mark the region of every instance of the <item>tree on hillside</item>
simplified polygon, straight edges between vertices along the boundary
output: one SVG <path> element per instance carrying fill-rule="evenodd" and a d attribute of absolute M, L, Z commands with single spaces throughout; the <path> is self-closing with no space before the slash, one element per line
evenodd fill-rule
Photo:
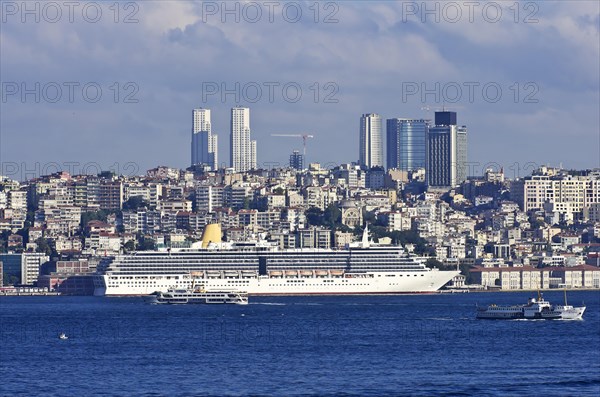
<path fill-rule="evenodd" d="M 138 241 L 138 246 L 137 248 L 139 251 L 156 250 L 156 245 L 155 241 L 151 238 L 144 236 Z"/>
<path fill-rule="evenodd" d="M 2 253 L 6 253 L 8 248 L 8 237 L 9 237 L 11 233 L 9 230 L 5 230 L 0 233 L 0 252 Z"/>
<path fill-rule="evenodd" d="M 142 207 L 146 207 L 150 204 L 141 196 L 133 196 L 123 203 L 123 210 L 131 210 L 135 211 Z"/>
<path fill-rule="evenodd" d="M 323 223 L 323 211 L 317 207 L 310 207 L 306 212 L 305 214 L 309 225 L 314 226 L 321 226 Z"/>
<path fill-rule="evenodd" d="M 323 211 L 317 207 L 312 207 L 307 210 L 305 214 L 309 225 L 314 226 L 322 226 L 327 227 L 333 230 L 349 231 L 350 229 L 341 223 L 341 211 L 335 204 L 331 204 Z"/>
<path fill-rule="evenodd" d="M 54 249 L 49 243 L 47 239 L 40 237 L 35 242 L 37 245 L 36 252 L 41 252 L 50 257 L 57 256 L 57 252 Z"/>
<path fill-rule="evenodd" d="M 128 240 L 123 246 L 125 253 L 129 253 L 135 251 L 135 241 L 131 240 Z"/>
<path fill-rule="evenodd" d="M 473 282 L 472 276 L 470 271 L 471 269 L 471 265 L 464 263 L 459 265 L 459 268 L 462 274 L 466 277 L 465 282 L 468 284 L 474 283 Z"/>
<path fill-rule="evenodd" d="M 29 241 L 29 226 L 27 226 L 22 229 L 19 229 L 16 233 L 16 234 L 21 236 L 23 240 L 23 246 L 24 248 Z"/>
<path fill-rule="evenodd" d="M 438 260 L 435 258 L 429 258 L 425 263 L 425 265 L 429 268 L 436 268 L 441 269 L 444 267 L 443 263 Z"/>
<path fill-rule="evenodd" d="M 81 217 L 81 226 L 84 227 L 88 224 L 87 223 L 93 220 L 98 220 L 103 222 L 107 222 L 107 218 L 110 213 L 109 211 L 103 210 L 100 210 L 96 211 L 82 212 Z"/>
<path fill-rule="evenodd" d="M 332 228 L 341 225 L 341 211 L 335 204 L 330 204 L 323 213 L 323 222 Z"/>
<path fill-rule="evenodd" d="M 363 208 L 362 213 L 363 211 L 363 221 L 364 223 L 368 223 L 371 225 L 375 223 L 376 221 L 376 216 L 373 212 L 367 211 Z"/>

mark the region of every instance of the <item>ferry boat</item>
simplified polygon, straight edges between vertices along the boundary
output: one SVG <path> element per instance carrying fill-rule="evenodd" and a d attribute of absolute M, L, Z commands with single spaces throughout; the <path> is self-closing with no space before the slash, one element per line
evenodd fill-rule
<path fill-rule="evenodd" d="M 147 297 L 147 302 L 155 304 L 238 304 L 243 305 L 248 304 L 248 295 L 246 292 L 233 290 L 225 291 L 207 291 L 200 287 L 193 289 L 170 289 L 165 292 L 161 291 L 157 291 Z"/>
<path fill-rule="evenodd" d="M 141 251 L 103 259 L 94 278 L 96 296 L 148 295 L 156 291 L 166 292 L 170 289 L 191 289 L 195 280 L 203 284 L 207 290 L 224 290 L 235 289 L 247 291 L 249 295 L 374 294 L 430 293 L 436 292 L 455 276 L 459 274 L 458 270 L 448 271 L 426 268 L 424 258 L 407 255 L 401 246 L 379 246 L 369 241 L 367 227 L 364 231 L 362 241 L 342 249 L 281 249 L 266 241 L 220 242 L 221 231 L 218 224 L 209 224 L 205 229 L 201 243 L 188 249 L 176 249 L 157 251 Z"/>
<path fill-rule="evenodd" d="M 565 290 L 565 301 L 564 305 L 553 305 L 538 294 L 538 298 L 529 298 L 527 305 L 499 306 L 494 304 L 483 308 L 478 307 L 476 318 L 481 319 L 546 319 L 577 320 L 582 318 L 586 308 L 585 306 L 575 307 L 567 304 Z"/>

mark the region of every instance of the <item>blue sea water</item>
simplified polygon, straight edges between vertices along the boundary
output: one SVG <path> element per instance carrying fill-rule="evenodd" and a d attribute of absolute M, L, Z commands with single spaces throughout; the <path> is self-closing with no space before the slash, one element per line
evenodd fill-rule
<path fill-rule="evenodd" d="M 572 291 L 568 297 L 571 304 L 585 303 L 588 307 L 583 321 L 496 321 L 474 320 L 475 304 L 523 304 L 531 293 L 485 293 L 403 296 L 377 296 L 251 297 L 249 305 L 148 305 L 139 298 L 59 297 L 0 297 L 0 395 L 86 396 L 91 395 L 180 396 L 211 395 L 338 396 L 399 395 L 416 396 L 489 396 L 522 395 L 549 396 L 600 396 L 600 292 Z M 562 293 L 557 291 L 544 294 L 552 302 L 562 302 Z M 70 337 L 67 341 L 57 338 L 62 331 Z"/>

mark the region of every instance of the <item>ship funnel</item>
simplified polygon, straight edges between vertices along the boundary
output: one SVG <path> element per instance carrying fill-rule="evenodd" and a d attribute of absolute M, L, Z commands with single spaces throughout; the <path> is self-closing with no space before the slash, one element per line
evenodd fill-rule
<path fill-rule="evenodd" d="M 210 243 L 221 243 L 221 229 L 220 224 L 216 223 L 206 225 L 202 235 L 202 248 L 207 248 Z"/>

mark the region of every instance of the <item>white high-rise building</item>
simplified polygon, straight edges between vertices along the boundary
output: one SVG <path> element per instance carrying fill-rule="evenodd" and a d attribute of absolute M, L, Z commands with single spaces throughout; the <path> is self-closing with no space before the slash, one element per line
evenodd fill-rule
<path fill-rule="evenodd" d="M 252 140 L 251 142 L 250 140 L 250 165 L 251 163 L 250 169 L 256 169 L 257 167 L 257 144 L 256 140 Z"/>
<path fill-rule="evenodd" d="M 250 109 L 245 107 L 235 107 L 231 109 L 230 147 L 230 166 L 239 172 L 243 172 L 256 169 L 257 161 L 256 141 L 250 139 L 251 132 L 250 129 Z"/>
<path fill-rule="evenodd" d="M 192 166 L 197 165 L 202 165 L 210 167 L 210 169 L 214 170 L 218 168 L 218 158 L 217 154 L 218 150 L 218 137 L 211 132 L 211 113 L 210 109 L 199 108 L 193 110 L 193 117 L 191 159 Z"/>
<path fill-rule="evenodd" d="M 361 166 L 368 168 L 383 166 L 383 151 L 381 125 L 381 117 L 377 114 L 363 114 L 360 121 L 359 144 L 359 162 Z"/>

